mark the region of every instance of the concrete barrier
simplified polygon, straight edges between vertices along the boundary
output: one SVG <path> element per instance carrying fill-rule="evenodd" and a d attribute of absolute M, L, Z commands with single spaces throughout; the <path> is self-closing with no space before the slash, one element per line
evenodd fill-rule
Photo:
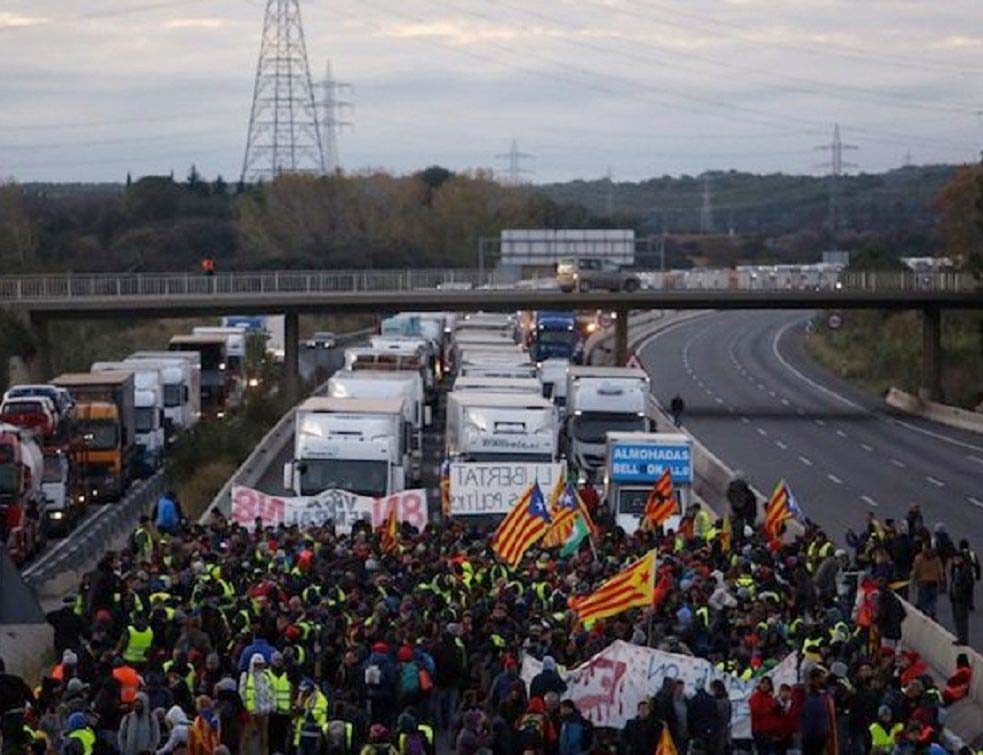
<path fill-rule="evenodd" d="M 983 413 L 926 400 L 895 387 L 891 387 L 885 399 L 886 403 L 891 407 L 922 418 L 927 419 L 955 428 L 978 433 L 983 433 Z"/>

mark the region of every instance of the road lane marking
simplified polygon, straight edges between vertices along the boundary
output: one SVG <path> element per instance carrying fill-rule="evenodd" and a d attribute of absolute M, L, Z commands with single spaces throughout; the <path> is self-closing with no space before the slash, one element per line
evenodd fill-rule
<path fill-rule="evenodd" d="M 783 405 L 788 406 L 790 406 L 790 403 L 788 399 L 784 398 L 783 397 L 780 401 Z"/>
<path fill-rule="evenodd" d="M 776 440 L 775 443 L 776 446 L 783 450 L 787 450 L 788 446 L 788 444 L 780 440 Z"/>
<path fill-rule="evenodd" d="M 823 420 L 819 419 L 815 419 L 814 421 L 817 426 L 824 427 L 827 423 Z"/>
<path fill-rule="evenodd" d="M 771 390 L 770 389 L 769 394 L 770 396 L 774 398 L 777 395 L 775 391 Z"/>
<path fill-rule="evenodd" d="M 809 459 L 808 458 L 803 456 L 799 456 L 799 460 L 804 464 L 808 466 L 812 466 L 813 462 Z"/>
<path fill-rule="evenodd" d="M 968 455 L 967 458 L 980 464 L 983 464 L 983 457 L 979 457 L 974 455 Z"/>
<path fill-rule="evenodd" d="M 891 463 L 900 468 L 906 468 L 906 466 L 902 461 L 895 459 L 891 458 Z"/>
<path fill-rule="evenodd" d="M 758 383 L 757 386 L 758 389 L 763 391 L 766 390 L 766 386 L 764 384 L 760 383 Z"/>
<path fill-rule="evenodd" d="M 946 483 L 930 476 L 926 476 L 926 480 L 932 484 L 938 487 L 944 487 Z"/>
<path fill-rule="evenodd" d="M 742 417 L 740 418 L 742 423 L 748 424 L 750 423 L 750 419 L 747 417 Z"/>
<path fill-rule="evenodd" d="M 843 431 L 839 429 L 838 428 L 835 432 L 839 437 L 846 438 L 847 434 Z"/>
<path fill-rule="evenodd" d="M 756 429 L 758 433 L 759 434 L 763 436 L 767 436 L 767 432 L 765 429 L 758 427 L 760 428 L 756 428 Z"/>
<path fill-rule="evenodd" d="M 830 473 L 827 473 L 827 477 L 833 482 L 837 484 L 842 484 L 842 480 L 834 475 Z"/>
<path fill-rule="evenodd" d="M 886 418 L 878 413 L 874 412 L 810 378 L 792 365 L 782 356 L 778 348 L 779 341 L 789 329 L 803 321 L 798 319 L 789 321 L 786 325 L 779 329 L 772 341 L 772 351 L 778 361 L 790 372 L 816 389 L 832 397 L 850 407 L 861 411 L 865 414 L 906 428 L 968 450 L 983 452 L 983 447 L 963 442 L 939 433 L 934 432 L 895 418 Z"/>
<path fill-rule="evenodd" d="M 718 404 L 723 404 L 724 402 L 722 398 L 716 396 L 715 401 Z"/>
<path fill-rule="evenodd" d="M 971 496 L 966 499 L 975 506 L 979 508 L 983 508 L 983 501 Z"/>
<path fill-rule="evenodd" d="M 874 499 L 867 495 L 862 495 L 860 500 L 862 500 L 872 507 L 878 507 L 879 504 Z"/>
<path fill-rule="evenodd" d="M 860 444 L 863 449 L 868 452 L 872 452 L 874 450 L 872 446 L 868 444 L 864 443 Z"/>

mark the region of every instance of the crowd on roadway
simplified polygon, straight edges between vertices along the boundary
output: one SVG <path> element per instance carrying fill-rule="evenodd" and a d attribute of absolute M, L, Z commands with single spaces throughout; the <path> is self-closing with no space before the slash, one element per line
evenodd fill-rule
<path fill-rule="evenodd" d="M 937 684 L 917 654 L 899 647 L 904 610 L 890 585 L 911 578 L 919 604 L 931 610 L 937 592 L 947 585 L 954 603 L 970 609 L 979 562 L 967 548 L 950 547 L 942 527 L 927 532 L 917 509 L 903 522 L 879 522 L 869 515 L 862 531 L 849 537 L 853 555 L 837 549 L 815 526 L 777 548 L 752 526 L 755 516 L 746 486 L 736 481 L 728 492 L 733 518 L 732 536 L 704 509 L 693 507 L 675 532 L 624 533 L 596 497 L 587 495 L 600 534 L 568 559 L 535 547 L 513 572 L 492 557 L 487 529 L 454 522 L 432 525 L 422 534 L 404 525 L 395 552 L 383 552 L 379 535 L 366 526 L 339 537 L 332 527 L 246 531 L 215 513 L 205 526 L 182 521 L 165 534 L 145 519 L 125 551 L 104 556 L 71 602 L 51 614 L 57 659 L 34 690 L 13 675 L 0 674 L 3 752 L 231 755 L 258 753 L 416 755 L 435 752 L 574 755 L 596 751 L 651 755 L 666 727 L 678 751 L 720 755 L 739 748 L 775 755 L 797 748 L 807 755 L 823 753 L 938 754 L 948 705 L 966 694 L 971 677 L 965 661 L 946 684 Z M 753 742 L 733 740 L 727 687 L 719 681 L 701 690 L 667 678 L 655 686 L 622 731 L 595 728 L 583 714 L 560 673 L 602 650 L 615 639 L 703 657 L 756 688 L 749 702 Z M 582 627 L 568 606 L 570 596 L 587 592 L 653 546 L 660 550 L 658 604 Z M 773 685 L 769 672 L 791 652 L 799 652 L 798 684 Z M 525 654 L 542 661 L 542 671 L 529 680 L 519 675 Z"/>

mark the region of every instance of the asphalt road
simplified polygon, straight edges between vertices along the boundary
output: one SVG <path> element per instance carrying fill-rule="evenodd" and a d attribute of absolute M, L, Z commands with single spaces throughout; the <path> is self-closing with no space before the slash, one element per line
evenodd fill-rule
<path fill-rule="evenodd" d="M 804 511 L 841 544 L 848 528 L 862 528 L 866 511 L 873 511 L 878 518 L 903 518 L 912 503 L 920 503 L 928 528 L 942 521 L 955 541 L 965 537 L 977 553 L 983 552 L 983 437 L 891 411 L 881 399 L 856 388 L 819 367 L 805 351 L 803 337 L 807 315 L 800 312 L 719 312 L 682 323 L 647 340 L 638 353 L 653 379 L 653 391 L 664 406 L 678 393 L 687 404 L 683 426 L 733 469 L 742 470 L 752 484 L 765 495 L 784 477 Z M 970 639 L 976 649 L 983 649 L 983 630 L 971 615 Z M 951 628 L 947 597 L 939 599 L 940 617 Z"/>

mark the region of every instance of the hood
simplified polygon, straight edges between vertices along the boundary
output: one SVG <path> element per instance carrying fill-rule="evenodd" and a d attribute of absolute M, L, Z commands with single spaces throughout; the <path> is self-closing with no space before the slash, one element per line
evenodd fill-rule
<path fill-rule="evenodd" d="M 150 704 L 148 695 L 144 692 L 138 692 L 136 696 L 135 701 L 140 701 L 143 703 L 144 711 L 141 717 L 149 717 L 151 712 L 150 708 Z"/>
<path fill-rule="evenodd" d="M 172 726 L 187 725 L 188 721 L 187 717 L 183 710 L 178 706 L 174 705 L 166 712 L 166 719 Z"/>
<path fill-rule="evenodd" d="M 265 664 L 265 659 L 262 654 L 258 653 L 253 653 L 250 658 L 249 663 L 249 670 L 251 673 L 256 671 L 256 666 L 259 664 Z"/>

